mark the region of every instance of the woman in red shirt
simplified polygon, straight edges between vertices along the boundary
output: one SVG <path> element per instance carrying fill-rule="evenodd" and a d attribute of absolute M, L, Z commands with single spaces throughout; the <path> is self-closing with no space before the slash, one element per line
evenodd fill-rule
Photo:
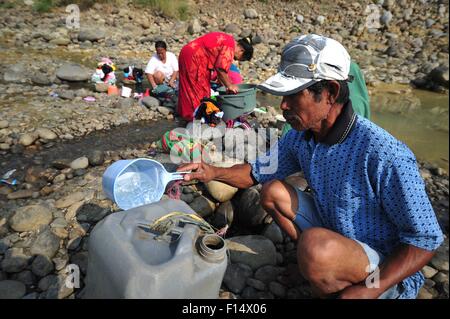
<path fill-rule="evenodd" d="M 178 107 L 177 111 L 180 116 L 189 121 L 193 119 L 194 110 L 198 107 L 202 98 L 206 97 L 210 97 L 210 89 L 211 71 L 215 70 L 221 82 L 227 87 L 228 91 L 238 93 L 237 85 L 233 84 L 230 80 L 227 73 L 233 61 L 237 60 L 241 61 L 250 60 L 253 54 L 253 49 L 251 42 L 248 38 L 242 39 L 236 43 L 232 35 L 219 32 L 211 32 L 192 41 L 183 47 L 179 55 L 179 88 Z"/>

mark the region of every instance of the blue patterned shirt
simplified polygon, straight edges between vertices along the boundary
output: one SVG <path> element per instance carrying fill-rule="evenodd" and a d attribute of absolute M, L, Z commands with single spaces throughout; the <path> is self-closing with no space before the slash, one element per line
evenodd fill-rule
<path fill-rule="evenodd" d="M 354 113 L 350 102 L 346 105 L 330 131 L 323 141 L 315 142 L 310 131 L 290 131 L 277 143 L 278 159 L 278 168 L 274 174 L 263 174 L 264 163 L 259 159 L 251 163 L 253 176 L 258 182 L 262 183 L 275 179 L 282 179 L 302 170 L 314 197 L 316 207 L 324 226 L 351 239 L 356 239 L 367 244 L 385 256 L 389 255 L 400 243 L 409 244 L 430 251 L 437 249 L 443 241 L 443 235 L 425 190 L 424 183 L 419 173 L 414 155 L 407 146 L 378 126 Z M 419 272 L 402 281 L 403 290 L 399 298 L 415 298 L 424 282 L 424 276 Z"/>

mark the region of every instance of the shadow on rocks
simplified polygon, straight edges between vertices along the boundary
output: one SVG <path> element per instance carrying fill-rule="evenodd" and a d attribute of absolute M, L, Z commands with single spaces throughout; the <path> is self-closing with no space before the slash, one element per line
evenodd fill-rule
<path fill-rule="evenodd" d="M 271 220 L 270 217 L 260 204 L 260 192 L 261 186 L 257 185 L 247 189 L 238 191 L 232 200 L 233 206 L 236 210 L 234 226 L 242 233 L 246 233 L 250 234 L 261 233 L 269 220 Z"/>

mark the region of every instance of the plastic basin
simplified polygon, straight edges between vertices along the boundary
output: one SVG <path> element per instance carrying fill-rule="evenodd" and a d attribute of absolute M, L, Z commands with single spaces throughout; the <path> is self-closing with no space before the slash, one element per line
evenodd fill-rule
<path fill-rule="evenodd" d="M 217 90 L 220 94 L 217 97 L 217 101 L 218 101 L 224 114 L 223 119 L 226 121 L 235 119 L 243 114 L 252 112 L 256 105 L 256 85 L 252 84 L 238 84 L 238 94 L 227 94 L 226 87 L 221 87 Z"/>

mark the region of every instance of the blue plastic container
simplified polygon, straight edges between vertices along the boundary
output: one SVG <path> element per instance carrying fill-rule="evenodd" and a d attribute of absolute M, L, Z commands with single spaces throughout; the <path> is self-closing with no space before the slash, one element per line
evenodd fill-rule
<path fill-rule="evenodd" d="M 163 196 L 166 186 L 170 181 L 183 179 L 182 172 L 168 173 L 162 164 L 154 160 L 143 158 L 130 160 L 121 160 L 117 161 L 107 168 L 102 179 L 103 190 L 108 198 L 114 201 L 121 209 L 125 210 L 159 201 Z"/>

